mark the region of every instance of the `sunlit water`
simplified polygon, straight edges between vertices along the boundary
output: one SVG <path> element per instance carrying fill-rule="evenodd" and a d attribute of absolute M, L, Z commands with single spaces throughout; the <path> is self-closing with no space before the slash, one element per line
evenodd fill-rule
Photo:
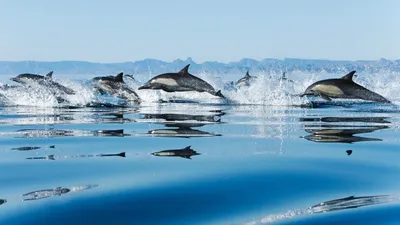
<path fill-rule="evenodd" d="M 398 131 L 400 123 L 399 94 L 399 75 L 392 73 L 358 75 L 356 81 L 390 99 L 395 104 L 385 104 L 357 101 L 336 101 L 328 103 L 323 100 L 302 98 L 296 96 L 314 81 L 327 77 L 336 77 L 340 75 L 294 73 L 288 76 L 294 83 L 279 81 L 279 75 L 260 72 L 256 82 L 250 87 L 236 91 L 224 89 L 225 83 L 240 77 L 222 77 L 206 74 L 199 75 L 228 96 L 228 102 L 205 93 L 166 93 L 159 91 L 137 91 L 144 102 L 140 105 L 128 105 L 115 98 L 94 95 L 87 80 L 92 76 L 54 78 L 76 91 L 77 95 L 67 96 L 69 103 L 58 103 L 53 94 L 41 88 L 1 90 L 0 131 L 0 224 L 400 224 L 400 147 Z M 136 82 L 126 80 L 134 89 L 151 77 L 142 74 Z M 161 100 L 190 100 L 198 103 L 157 103 Z M 11 84 L 6 75 L 2 82 Z"/>

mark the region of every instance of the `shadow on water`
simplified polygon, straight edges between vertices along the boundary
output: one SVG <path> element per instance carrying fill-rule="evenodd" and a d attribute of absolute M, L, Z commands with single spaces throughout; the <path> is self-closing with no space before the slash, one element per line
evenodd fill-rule
<path fill-rule="evenodd" d="M 86 190 L 100 186 L 98 185 L 81 185 L 83 186 L 63 187 L 59 187 L 51 189 L 46 189 L 34 191 L 21 195 L 22 202 L 23 201 L 38 200 L 51 197 L 54 196 L 59 196 L 71 193 L 78 192 Z"/>
<path fill-rule="evenodd" d="M 319 118 L 300 118 L 299 121 L 303 123 L 312 123 L 304 125 L 305 131 L 311 135 L 303 136 L 304 139 L 315 142 L 328 143 L 351 143 L 367 141 L 381 141 L 383 140 L 378 138 L 355 136 L 357 134 L 367 133 L 371 133 L 380 130 L 387 129 L 390 127 L 386 125 L 392 123 L 385 117 L 321 117 Z M 353 123 L 362 123 L 356 125 Z M 373 123 L 373 125 L 369 124 Z M 323 122 L 321 123 L 316 122 Z"/>

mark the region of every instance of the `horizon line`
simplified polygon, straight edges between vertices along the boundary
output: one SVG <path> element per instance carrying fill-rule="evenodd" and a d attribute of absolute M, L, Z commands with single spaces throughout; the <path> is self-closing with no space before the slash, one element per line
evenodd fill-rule
<path fill-rule="evenodd" d="M 45 63 L 68 62 L 82 62 L 102 64 L 110 64 L 129 63 L 133 63 L 148 60 L 155 60 L 167 63 L 172 63 L 176 61 L 190 61 L 194 63 L 195 64 L 203 64 L 209 62 L 214 62 L 226 64 L 230 63 L 239 62 L 243 60 L 254 60 L 260 62 L 264 60 L 281 60 L 279 61 L 291 60 L 295 59 L 296 60 L 304 60 L 327 61 L 344 61 L 348 62 L 371 61 L 378 61 L 382 60 L 395 61 L 399 61 L 400 59 L 387 59 L 383 57 L 382 57 L 378 59 L 370 60 L 372 59 L 358 59 L 354 60 L 338 59 L 326 59 L 320 58 L 322 59 L 314 58 L 297 58 L 293 57 L 277 58 L 263 58 L 259 60 L 257 59 L 245 57 L 240 59 L 241 60 L 227 62 L 212 60 L 200 62 L 196 62 L 192 57 L 188 57 L 185 59 L 177 58 L 171 61 L 163 60 L 155 58 L 145 58 L 138 60 L 127 61 L 109 62 L 103 62 L 84 60 L 56 60 L 52 61 L 42 60 L 0 60 L 0 62 L 41 62 Z"/>

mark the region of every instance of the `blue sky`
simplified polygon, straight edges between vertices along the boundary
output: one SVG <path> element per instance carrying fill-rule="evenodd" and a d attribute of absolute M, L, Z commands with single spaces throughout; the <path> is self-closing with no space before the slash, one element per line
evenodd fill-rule
<path fill-rule="evenodd" d="M 400 59 L 400 31 L 399 27 L 400 17 L 400 1 L 394 0 L 276 0 L 248 0 L 244 1 L 212 0 L 144 0 L 140 1 L 130 0 L 2 0 L 0 4 L 0 60 L 33 60 L 46 61 L 69 60 L 82 60 L 100 62 L 111 62 L 132 61 L 148 58 L 154 58 L 169 61 L 179 58 L 184 59 L 190 56 L 197 62 L 210 61 L 236 61 L 246 57 L 255 59 L 284 57 L 355 60 L 360 59 Z"/>

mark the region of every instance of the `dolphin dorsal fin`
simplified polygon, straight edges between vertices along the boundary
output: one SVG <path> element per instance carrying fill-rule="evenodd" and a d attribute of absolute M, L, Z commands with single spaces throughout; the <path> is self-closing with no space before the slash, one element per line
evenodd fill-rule
<path fill-rule="evenodd" d="M 352 81 L 353 79 L 353 77 L 356 72 L 357 71 L 351 71 L 351 72 L 342 77 L 341 79 Z"/>
<path fill-rule="evenodd" d="M 185 150 L 190 150 L 191 148 L 191 146 L 188 146 L 183 149 Z"/>
<path fill-rule="evenodd" d="M 250 71 L 247 71 L 245 77 L 250 77 L 249 72 Z"/>
<path fill-rule="evenodd" d="M 53 71 L 50 71 L 49 73 L 45 75 L 46 80 L 47 79 L 51 79 L 50 80 L 52 79 Z"/>
<path fill-rule="evenodd" d="M 190 64 L 186 65 L 183 69 L 181 69 L 178 73 L 182 75 L 187 75 L 190 73 L 188 71 Z"/>
<path fill-rule="evenodd" d="M 282 74 L 282 78 L 285 79 L 286 77 L 286 72 L 283 72 Z"/>
<path fill-rule="evenodd" d="M 116 78 L 114 78 L 116 82 L 123 82 L 123 72 L 119 73 L 114 77 Z"/>

